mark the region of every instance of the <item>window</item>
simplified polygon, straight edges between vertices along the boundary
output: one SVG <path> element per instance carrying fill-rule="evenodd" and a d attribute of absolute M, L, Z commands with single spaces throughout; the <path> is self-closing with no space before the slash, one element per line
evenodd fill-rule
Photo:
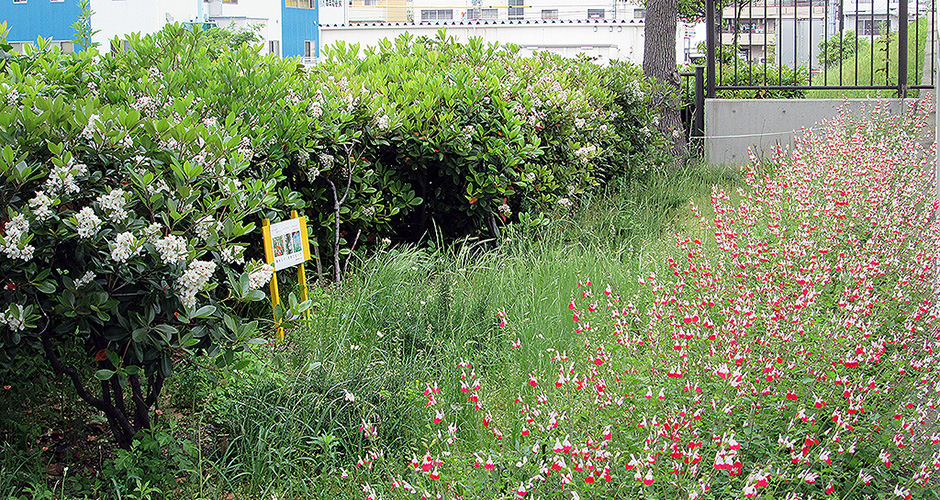
<path fill-rule="evenodd" d="M 520 20 L 524 19 L 524 0 L 508 0 L 508 16 L 510 20 Z"/>
<path fill-rule="evenodd" d="M 446 21 L 453 20 L 453 9 L 421 9 L 421 22 L 436 21 Z"/>
<path fill-rule="evenodd" d="M 873 36 L 878 36 L 882 35 L 884 30 L 883 27 L 885 23 L 883 20 L 861 19 L 860 26 L 860 34 L 864 35 Z"/>
<path fill-rule="evenodd" d="M 268 40 L 268 53 L 280 56 L 280 44 L 279 40 Z"/>
<path fill-rule="evenodd" d="M 307 40 L 304 43 L 304 58 L 311 58 L 315 57 L 316 49 L 316 42 Z"/>
<path fill-rule="evenodd" d="M 342 0 L 323 0 L 321 4 L 322 6 L 329 7 L 343 7 Z"/>
<path fill-rule="evenodd" d="M 634 9 L 634 19 L 645 19 L 646 15 L 646 9 Z"/>
<path fill-rule="evenodd" d="M 587 15 L 588 19 L 604 19 L 605 15 L 605 9 L 588 9 Z"/>
<path fill-rule="evenodd" d="M 226 4 L 238 4 L 238 0 L 221 0 L 221 3 Z"/>
<path fill-rule="evenodd" d="M 285 0 L 285 7 L 293 8 L 312 9 L 316 8 L 316 0 Z"/>
<path fill-rule="evenodd" d="M 484 9 L 482 8 L 468 9 L 466 13 L 466 18 L 469 20 L 493 20 L 498 19 L 498 9 L 488 8 Z"/>
<path fill-rule="evenodd" d="M 60 42 L 60 50 L 62 54 L 69 54 L 74 53 L 74 46 L 73 42 L 67 41 L 62 41 L 64 42 Z"/>
<path fill-rule="evenodd" d="M 13 3 L 16 4 L 23 4 L 27 3 L 26 0 L 13 0 Z"/>
<path fill-rule="evenodd" d="M 377 6 L 378 4 L 378 0 L 363 0 L 363 5 L 366 6 Z"/>
<path fill-rule="evenodd" d="M 559 19 L 559 9 L 542 9 L 541 14 L 541 19 Z"/>

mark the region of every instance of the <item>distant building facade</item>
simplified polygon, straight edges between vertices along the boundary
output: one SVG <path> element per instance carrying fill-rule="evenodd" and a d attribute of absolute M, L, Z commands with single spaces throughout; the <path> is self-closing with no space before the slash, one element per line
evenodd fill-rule
<path fill-rule="evenodd" d="M 264 44 L 265 52 L 287 57 L 294 56 L 316 57 L 318 48 L 319 9 L 315 0 L 91 0 L 90 4 L 93 14 L 91 19 L 92 29 L 100 31 L 92 37 L 102 51 L 113 50 L 112 41 L 123 42 L 127 34 L 135 32 L 146 34 L 157 32 L 168 23 L 177 22 L 213 23 L 219 26 L 257 27 Z M 70 43 L 76 32 L 72 26 L 81 14 L 77 0 L 0 0 L 0 21 L 6 21 L 9 32 L 7 39 L 20 52 L 24 44 L 33 43 L 40 37 L 51 40 L 67 53 L 77 49 Z"/>

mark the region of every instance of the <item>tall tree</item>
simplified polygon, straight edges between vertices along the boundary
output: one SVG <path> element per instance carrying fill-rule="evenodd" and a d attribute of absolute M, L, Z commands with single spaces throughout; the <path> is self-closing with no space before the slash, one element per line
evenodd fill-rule
<path fill-rule="evenodd" d="M 671 138 L 674 154 L 678 157 L 684 156 L 687 151 L 684 129 L 681 119 L 680 80 L 677 67 L 676 50 L 676 36 L 680 5 L 679 0 L 647 0 L 646 5 L 645 36 L 643 66 L 645 76 L 659 83 L 653 98 L 653 104 L 660 109 L 660 119 L 657 126 L 661 132 Z"/>

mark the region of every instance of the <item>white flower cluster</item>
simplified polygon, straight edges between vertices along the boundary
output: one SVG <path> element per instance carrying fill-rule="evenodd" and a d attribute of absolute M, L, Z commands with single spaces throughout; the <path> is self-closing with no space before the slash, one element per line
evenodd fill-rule
<path fill-rule="evenodd" d="M 574 152 L 575 154 L 580 161 L 586 163 L 592 158 L 596 157 L 598 150 L 595 145 L 590 145 L 580 148 Z"/>
<path fill-rule="evenodd" d="M 364 208 L 363 207 L 362 215 L 367 218 L 370 218 L 374 216 L 376 212 L 376 210 L 374 206 L 368 206 Z"/>
<path fill-rule="evenodd" d="M 226 195 L 231 195 L 234 193 L 238 193 L 242 190 L 243 184 L 239 179 L 232 177 L 220 177 L 218 181 L 219 185 L 219 189 Z"/>
<path fill-rule="evenodd" d="M 156 241 L 154 245 L 162 260 L 166 264 L 173 264 L 184 261 L 188 254 L 186 241 L 183 237 L 176 235 L 170 235 Z"/>
<path fill-rule="evenodd" d="M 17 106 L 19 103 L 19 93 L 17 89 L 13 89 L 6 95 L 6 101 L 8 105 L 13 106 Z"/>
<path fill-rule="evenodd" d="M 561 197 L 563 198 L 559 198 L 557 203 L 561 206 L 564 207 L 569 207 L 573 204 L 572 203 L 570 199 L 566 197 Z"/>
<path fill-rule="evenodd" d="M 237 151 L 239 153 L 245 158 L 249 160 L 253 157 L 253 150 L 251 140 L 247 137 L 243 137 L 240 142 Z"/>
<path fill-rule="evenodd" d="M 6 312 L 0 312 L 0 324 L 5 324 L 13 331 L 20 331 L 25 329 L 25 310 L 20 304 L 11 304 Z"/>
<path fill-rule="evenodd" d="M 287 94 L 285 97 L 290 104 L 295 106 L 300 103 L 301 97 L 295 92 L 293 88 L 288 88 Z"/>
<path fill-rule="evenodd" d="M 321 167 L 324 170 L 328 170 L 332 168 L 334 161 L 334 157 L 326 153 L 321 153 L 318 155 Z"/>
<path fill-rule="evenodd" d="M 295 156 L 297 163 L 302 166 L 306 164 L 309 160 L 310 155 L 308 151 L 304 149 L 300 149 L 296 151 Z"/>
<path fill-rule="evenodd" d="M 310 115 L 314 118 L 318 118 L 322 115 L 323 111 L 321 102 L 318 100 L 313 100 L 310 105 L 308 110 Z"/>
<path fill-rule="evenodd" d="M 228 264 L 244 264 L 244 255 L 245 247 L 239 246 L 232 246 L 223 249 L 221 253 L 221 257 L 223 261 Z"/>
<path fill-rule="evenodd" d="M 75 279 L 74 285 L 76 289 L 83 287 L 92 282 L 96 278 L 96 274 L 92 271 L 87 271 L 83 276 L 76 280 Z"/>
<path fill-rule="evenodd" d="M 116 262 L 121 263 L 125 262 L 131 257 L 139 253 L 142 248 L 141 242 L 131 232 L 124 232 L 118 234 L 115 239 L 111 244 L 111 258 Z"/>
<path fill-rule="evenodd" d="M 89 118 L 87 125 L 82 129 L 81 136 L 85 139 L 90 141 L 90 140 L 94 139 L 94 134 L 99 131 L 100 117 L 96 114 L 92 114 Z"/>
<path fill-rule="evenodd" d="M 72 194 L 79 192 L 79 187 L 75 181 L 75 176 L 87 175 L 87 166 L 84 164 L 74 164 L 70 161 L 66 164 L 53 167 L 50 171 L 49 175 L 44 184 L 51 195 L 61 194 Z"/>
<path fill-rule="evenodd" d="M 163 228 L 162 224 L 158 223 L 152 223 L 143 230 L 142 234 L 144 238 L 148 241 L 155 242 L 163 233 Z"/>
<path fill-rule="evenodd" d="M 577 129 L 582 129 L 586 124 L 586 120 L 583 118 L 581 118 L 580 117 L 575 119 L 574 124 Z"/>
<path fill-rule="evenodd" d="M 502 204 L 498 207 L 499 212 L 504 215 L 508 215 L 511 211 L 511 208 L 506 203 Z"/>
<path fill-rule="evenodd" d="M 390 123 L 390 118 L 386 115 L 383 114 L 375 119 L 376 125 L 380 130 L 388 130 Z"/>
<path fill-rule="evenodd" d="M 216 268 L 216 264 L 211 261 L 203 261 L 195 260 L 190 262 L 188 268 L 180 277 L 177 282 L 180 288 L 180 293 L 179 297 L 184 306 L 191 309 L 196 305 L 196 294 L 205 289 Z"/>
<path fill-rule="evenodd" d="M 121 189 L 113 189 L 108 193 L 99 196 L 96 201 L 111 221 L 117 223 L 126 219 L 128 214 L 124 207 L 126 203 L 125 192 Z"/>
<path fill-rule="evenodd" d="M 151 117 L 155 116 L 157 111 L 157 103 L 152 97 L 148 96 L 139 96 L 136 100 L 131 106 L 145 115 Z"/>
<path fill-rule="evenodd" d="M 91 207 L 85 207 L 75 214 L 77 222 L 77 232 L 80 238 L 88 238 L 94 235 L 103 222 L 97 216 Z"/>
<path fill-rule="evenodd" d="M 255 290 L 261 288 L 264 284 L 269 283 L 274 272 L 274 268 L 269 264 L 261 264 L 253 270 L 249 271 L 249 279 L 248 286 L 250 290 Z"/>
<path fill-rule="evenodd" d="M 217 221 L 210 215 L 205 215 L 196 223 L 195 230 L 198 237 L 205 241 L 207 241 L 212 234 L 216 232 Z"/>
<path fill-rule="evenodd" d="M 31 209 L 34 216 L 40 221 L 46 220 L 52 217 L 53 213 L 50 207 L 55 203 L 53 199 L 46 195 L 44 191 L 40 190 L 35 193 L 33 198 L 29 202 L 30 209 Z"/>
<path fill-rule="evenodd" d="M 626 88 L 630 91 L 627 94 L 634 100 L 640 100 L 644 98 L 644 91 L 639 81 L 637 80 L 631 80 Z"/>
<path fill-rule="evenodd" d="M 5 235 L 0 237 L 0 249 L 9 259 L 20 259 L 28 262 L 32 258 L 35 248 L 27 243 L 23 241 L 29 228 L 29 224 L 24 215 L 19 214 L 6 223 L 4 230 Z"/>

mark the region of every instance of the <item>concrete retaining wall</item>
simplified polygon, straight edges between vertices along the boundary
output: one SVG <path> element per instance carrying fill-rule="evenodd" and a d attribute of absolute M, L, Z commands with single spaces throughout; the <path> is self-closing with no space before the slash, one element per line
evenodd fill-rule
<path fill-rule="evenodd" d="M 705 109 L 705 146 L 707 159 L 710 165 L 727 164 L 743 165 L 747 161 L 749 148 L 758 156 L 769 156 L 777 147 L 792 148 L 796 137 L 803 128 L 817 127 L 822 121 L 831 119 L 839 114 L 839 108 L 844 106 L 854 114 L 861 113 L 864 108 L 868 114 L 876 105 L 886 106 L 896 113 L 901 107 L 901 99 L 874 100 L 868 99 L 707 99 Z"/>

